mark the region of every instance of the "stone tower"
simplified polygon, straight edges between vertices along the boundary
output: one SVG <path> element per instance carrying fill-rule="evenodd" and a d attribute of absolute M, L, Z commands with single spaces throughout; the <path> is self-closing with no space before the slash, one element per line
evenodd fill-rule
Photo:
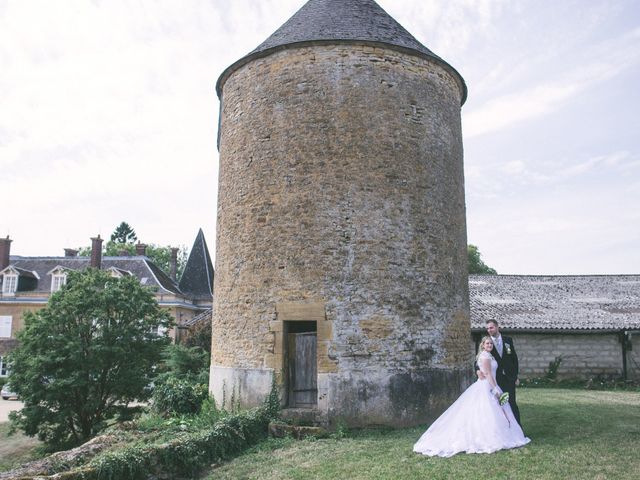
<path fill-rule="evenodd" d="M 218 400 L 238 392 L 244 405 L 258 404 L 269 393 L 274 373 L 285 406 L 311 409 L 326 423 L 340 419 L 352 425 L 376 424 L 411 425 L 437 416 L 470 381 L 472 366 L 467 277 L 465 208 L 460 108 L 466 97 L 466 86 L 458 72 L 411 36 L 373 0 L 311 0 L 265 42 L 223 71 L 216 88 L 221 101 L 219 144 L 220 161 L 211 378 L 210 390 Z"/>

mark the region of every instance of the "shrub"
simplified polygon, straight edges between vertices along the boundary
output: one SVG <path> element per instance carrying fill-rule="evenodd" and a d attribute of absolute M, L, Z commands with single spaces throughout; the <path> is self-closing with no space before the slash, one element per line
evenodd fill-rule
<path fill-rule="evenodd" d="M 556 356 L 553 361 L 550 362 L 547 370 L 545 373 L 545 377 L 550 380 L 556 380 L 557 378 L 558 372 L 560 365 L 562 362 L 562 356 Z"/>
<path fill-rule="evenodd" d="M 194 383 L 174 377 L 170 377 L 163 382 L 155 387 L 153 395 L 153 409 L 160 414 L 165 415 L 195 414 L 199 412 L 203 403 L 208 397 L 208 390 L 206 385 L 198 383 Z"/>
<path fill-rule="evenodd" d="M 264 403 L 264 407 L 266 410 L 268 415 L 273 419 L 279 418 L 281 409 L 281 405 L 278 390 L 275 374 L 272 378 L 272 382 L 271 389 L 269 395 L 265 398 Z"/>
<path fill-rule="evenodd" d="M 211 353 L 211 336 L 212 332 L 211 319 L 211 312 L 203 318 L 203 319 L 188 329 L 182 341 L 185 347 L 200 347 L 210 355 Z"/>
<path fill-rule="evenodd" d="M 252 410 L 222 418 L 212 427 L 200 431 L 177 434 L 172 440 L 158 444 L 139 443 L 101 454 L 90 462 L 89 468 L 93 473 L 93 477 L 102 480 L 133 480 L 147 477 L 154 472 L 161 472 L 165 475 L 170 474 L 191 475 L 212 462 L 230 458 L 238 454 L 249 446 L 266 437 L 268 424 L 270 417 L 266 408 L 261 407 Z"/>
<path fill-rule="evenodd" d="M 162 351 L 170 341 L 166 335 L 157 335 L 159 328 L 166 329 L 172 325 L 173 321 L 167 311 L 160 308 L 152 292 L 141 284 L 135 276 L 113 277 L 109 272 L 90 268 L 83 271 L 69 273 L 66 285 L 51 296 L 45 308 L 25 314 L 24 328 L 17 333 L 18 346 L 10 353 L 11 384 L 24 403 L 24 408 L 9 415 L 13 426 L 30 436 L 36 435 L 51 448 L 60 448 L 80 444 L 94 436 L 120 415 L 129 414 L 118 406 L 149 398 L 145 388 L 154 377 L 154 367 L 160 360 Z"/>
<path fill-rule="evenodd" d="M 130 480 L 152 478 L 190 478 L 204 467 L 212 463 L 230 459 L 266 437 L 269 423 L 277 413 L 275 401 L 276 388 L 274 383 L 270 402 L 268 397 L 261 407 L 235 414 L 230 414 L 218 408 L 213 398 L 205 400 L 198 415 L 184 415 L 167 418 L 151 413 L 145 415 L 126 426 L 126 430 L 114 427 L 110 434 L 119 436 L 110 450 L 103 451 L 89 460 L 84 456 L 70 463 L 65 457 L 64 463 L 56 462 L 46 475 L 56 472 L 55 478 L 70 480 Z"/>
<path fill-rule="evenodd" d="M 196 346 L 192 347 L 177 344 L 173 344 L 166 347 L 163 353 L 163 361 L 160 373 L 156 381 L 162 382 L 171 377 L 175 377 L 197 383 L 201 383 L 208 384 L 209 378 L 209 366 L 210 354 L 200 347 Z"/>

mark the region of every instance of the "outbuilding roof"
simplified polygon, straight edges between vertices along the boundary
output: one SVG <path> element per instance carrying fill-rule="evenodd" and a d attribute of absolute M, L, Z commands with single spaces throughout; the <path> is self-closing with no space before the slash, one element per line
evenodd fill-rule
<path fill-rule="evenodd" d="M 466 87 L 462 76 L 452 67 L 417 40 L 403 27 L 373 0 L 310 0 L 294 14 L 294 15 L 253 51 L 233 64 L 224 71 L 217 82 L 217 92 L 221 97 L 223 84 L 230 75 L 243 65 L 252 60 L 286 48 L 311 44 L 355 42 L 390 46 L 412 54 L 430 58 L 445 67 L 460 81 L 462 89 L 462 104 L 466 98 Z"/>
<path fill-rule="evenodd" d="M 550 331 L 555 330 L 640 330 L 640 275 L 598 275 L 564 276 L 488 275 L 470 275 L 469 282 L 472 331 L 484 330 L 486 321 L 495 318 L 503 329 L 514 330 Z"/>

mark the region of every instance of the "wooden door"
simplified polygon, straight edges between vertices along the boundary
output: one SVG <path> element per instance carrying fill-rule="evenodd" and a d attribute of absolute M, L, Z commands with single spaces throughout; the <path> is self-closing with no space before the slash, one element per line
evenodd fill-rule
<path fill-rule="evenodd" d="M 314 408 L 317 404 L 317 337 L 316 332 L 307 332 L 303 333 L 288 333 L 288 354 L 289 376 L 288 380 L 289 390 L 289 407 L 294 408 Z"/>

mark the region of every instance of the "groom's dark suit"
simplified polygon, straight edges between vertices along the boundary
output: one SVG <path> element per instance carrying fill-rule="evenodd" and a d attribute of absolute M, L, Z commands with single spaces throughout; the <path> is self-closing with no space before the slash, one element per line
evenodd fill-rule
<path fill-rule="evenodd" d="M 518 359 L 512 338 L 502 335 L 503 355 L 501 357 L 496 346 L 490 351 L 498 363 L 496 375 L 496 381 L 501 389 L 509 393 L 509 403 L 513 412 L 514 416 L 520 425 L 520 416 L 518 407 L 516 401 L 516 381 L 518 377 Z"/>

